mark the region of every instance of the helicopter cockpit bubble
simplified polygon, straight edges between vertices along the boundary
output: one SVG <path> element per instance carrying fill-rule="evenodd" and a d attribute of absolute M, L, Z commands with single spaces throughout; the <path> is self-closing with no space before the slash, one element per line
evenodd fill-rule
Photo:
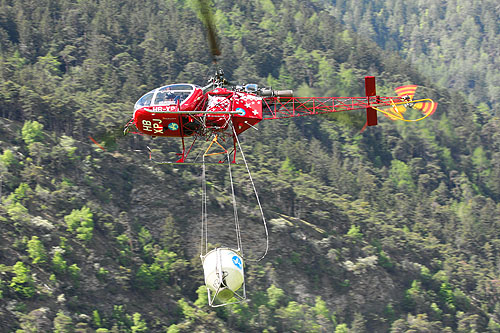
<path fill-rule="evenodd" d="M 134 110 L 136 110 L 143 107 L 148 106 L 150 105 L 154 94 L 154 91 L 150 91 L 152 92 L 149 92 L 140 98 L 136 103 L 134 107 Z"/>
<path fill-rule="evenodd" d="M 185 101 L 192 95 L 194 91 L 200 87 L 190 84 L 173 84 L 161 87 L 160 87 L 149 92 L 143 96 L 136 102 L 135 106 L 135 110 L 148 106 L 169 105 L 181 104 Z"/>

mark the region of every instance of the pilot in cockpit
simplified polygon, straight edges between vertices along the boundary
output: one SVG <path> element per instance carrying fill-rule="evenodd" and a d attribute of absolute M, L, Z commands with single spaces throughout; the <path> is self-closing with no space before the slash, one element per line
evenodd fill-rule
<path fill-rule="evenodd" d="M 171 91 L 167 91 L 165 97 L 165 101 L 170 102 L 176 102 L 176 94 L 175 94 Z"/>

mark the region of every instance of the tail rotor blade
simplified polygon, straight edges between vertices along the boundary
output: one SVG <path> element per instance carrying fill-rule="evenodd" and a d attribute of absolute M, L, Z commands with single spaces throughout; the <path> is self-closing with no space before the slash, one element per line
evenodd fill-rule
<path fill-rule="evenodd" d="M 409 96 L 411 100 L 415 94 L 416 88 L 417 90 L 417 85 L 407 85 L 405 86 L 401 86 L 396 88 L 395 90 L 396 94 L 400 97 L 405 96 Z"/>
<path fill-rule="evenodd" d="M 426 116 L 431 115 L 435 112 L 438 103 L 435 102 L 431 100 L 424 100 L 426 101 L 416 102 L 413 107 L 413 108 L 418 109 Z"/>
<path fill-rule="evenodd" d="M 391 105 L 377 108 L 375 109 L 381 112 L 388 118 L 392 120 L 403 120 L 404 118 L 404 114 L 407 110 L 407 109 L 404 105 L 400 104 L 397 105 L 395 104 Z"/>

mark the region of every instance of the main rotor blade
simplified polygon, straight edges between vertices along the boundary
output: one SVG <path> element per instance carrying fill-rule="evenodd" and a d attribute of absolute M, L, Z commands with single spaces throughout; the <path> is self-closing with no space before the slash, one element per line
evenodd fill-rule
<path fill-rule="evenodd" d="M 199 15 L 206 28 L 208 41 L 213 62 L 216 63 L 216 56 L 220 56 L 221 52 L 219 48 L 217 35 L 213 18 L 213 14 L 208 0 L 198 0 Z"/>
<path fill-rule="evenodd" d="M 92 134 L 88 135 L 89 139 L 98 147 L 104 151 L 115 150 L 118 142 L 120 140 L 124 137 L 123 129 L 123 125 L 109 125 L 104 129 L 95 129 Z"/>

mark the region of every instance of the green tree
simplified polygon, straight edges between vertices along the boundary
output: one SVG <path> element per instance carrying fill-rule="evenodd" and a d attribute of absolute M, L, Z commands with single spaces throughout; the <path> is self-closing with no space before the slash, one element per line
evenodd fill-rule
<path fill-rule="evenodd" d="M 73 264 L 68 267 L 68 272 L 75 283 L 77 283 L 80 277 L 80 273 L 81 269 L 79 268 L 77 264 Z"/>
<path fill-rule="evenodd" d="M 102 322 L 101 317 L 98 310 L 97 309 L 92 312 L 92 320 L 95 327 L 100 328 L 102 326 Z"/>
<path fill-rule="evenodd" d="M 8 214 L 12 220 L 16 223 L 28 223 L 30 220 L 28 209 L 18 202 L 14 202 L 16 203 L 11 203 L 6 206 L 6 209 Z"/>
<path fill-rule="evenodd" d="M 44 263 L 45 263 L 47 258 L 47 254 L 44 246 L 37 236 L 32 236 L 32 238 L 28 241 L 27 246 L 27 250 L 33 264 Z"/>
<path fill-rule="evenodd" d="M 378 253 L 378 263 L 383 267 L 389 269 L 393 268 L 394 264 L 391 260 L 390 258 L 384 250 L 380 250 Z"/>
<path fill-rule="evenodd" d="M 5 149 L 0 157 L 0 162 L 2 162 L 4 166 L 4 167 L 9 168 L 9 167 L 14 165 L 17 164 L 17 160 L 15 157 L 14 153 L 9 149 Z"/>
<path fill-rule="evenodd" d="M 399 188 L 405 190 L 412 190 L 416 187 L 411 176 L 410 169 L 407 164 L 402 161 L 394 159 L 391 162 L 390 176 L 395 185 Z"/>
<path fill-rule="evenodd" d="M 287 331 L 305 331 L 306 327 L 312 324 L 307 322 L 307 306 L 294 301 L 290 301 L 286 307 L 282 307 L 276 310 L 276 317 L 280 318 Z"/>
<path fill-rule="evenodd" d="M 347 324 L 344 323 L 342 324 L 337 325 L 335 329 L 335 333 L 349 333 L 349 329 Z"/>
<path fill-rule="evenodd" d="M 139 332 L 147 332 L 149 331 L 146 323 L 142 318 L 141 320 L 141 314 L 136 312 L 136 313 L 133 314 L 133 324 L 131 327 L 131 329 L 132 333 Z"/>
<path fill-rule="evenodd" d="M 135 285 L 140 289 L 157 289 L 158 287 L 158 282 L 156 278 L 154 273 L 153 273 L 148 265 L 144 263 L 139 268 L 136 274 L 135 279 Z"/>
<path fill-rule="evenodd" d="M 277 308 L 284 299 L 285 294 L 283 290 L 277 287 L 273 284 L 267 289 L 268 306 L 273 309 L 273 308 Z"/>
<path fill-rule="evenodd" d="M 94 226 L 93 221 L 93 215 L 89 207 L 83 206 L 80 210 L 76 209 L 72 210 L 72 212 L 64 217 L 65 223 L 66 221 L 68 231 L 75 233 L 77 238 L 82 240 L 88 242 L 92 239 Z"/>
<path fill-rule="evenodd" d="M 59 310 L 56 315 L 53 321 L 54 328 L 54 332 L 57 333 L 68 333 L 72 332 L 73 324 L 72 319 L 61 310 Z"/>
<path fill-rule="evenodd" d="M 22 138 L 25 142 L 25 143 L 29 145 L 35 142 L 41 142 L 43 139 L 43 125 L 40 123 L 36 121 L 29 121 L 29 120 L 24 123 L 22 130 Z"/>
<path fill-rule="evenodd" d="M 320 297 L 322 296 L 317 296 L 315 300 L 315 305 L 313 309 L 315 316 L 315 321 L 324 329 L 328 330 L 336 326 L 337 324 L 335 315 L 331 314 L 329 310 L 325 301 Z"/>
<path fill-rule="evenodd" d="M 61 274 L 63 274 L 67 272 L 67 267 L 68 269 L 67 263 L 63 256 L 63 254 L 61 250 L 59 250 L 54 252 L 52 259 L 52 266 L 55 272 Z"/>
<path fill-rule="evenodd" d="M 177 303 L 180 309 L 185 318 L 189 320 L 193 320 L 196 316 L 196 309 L 190 306 L 184 299 L 180 299 Z"/>
<path fill-rule="evenodd" d="M 204 285 L 200 285 L 196 291 L 198 295 L 198 297 L 194 304 L 195 305 L 199 308 L 203 308 L 207 306 L 208 306 L 208 294 L 207 287 Z"/>
<path fill-rule="evenodd" d="M 489 332 L 495 333 L 499 333 L 500 331 L 500 323 L 496 322 L 493 318 L 490 318 L 488 323 L 488 327 Z"/>
<path fill-rule="evenodd" d="M 173 324 L 169 326 L 166 332 L 169 333 L 180 333 L 181 331 L 181 330 L 177 324 Z"/>
<path fill-rule="evenodd" d="M 13 266 L 13 271 L 15 275 L 11 280 L 10 287 L 18 294 L 23 297 L 28 298 L 32 297 L 35 293 L 35 287 L 31 277 L 31 272 L 29 268 L 25 266 L 23 262 L 19 261 Z"/>
<path fill-rule="evenodd" d="M 363 238 L 363 234 L 361 232 L 359 227 L 353 224 L 347 233 L 347 237 L 351 238 L 353 240 L 360 240 Z"/>
<path fill-rule="evenodd" d="M 456 307 L 455 302 L 455 300 L 453 292 L 451 285 L 447 282 L 442 282 L 442 283 L 439 290 L 439 297 L 440 295 L 442 301 L 450 310 L 454 311 Z"/>
<path fill-rule="evenodd" d="M 422 312 L 425 307 L 425 302 L 426 304 L 424 292 L 422 289 L 421 282 L 417 280 L 413 280 L 411 287 L 405 293 L 405 297 L 403 303 L 403 305 L 406 311 L 415 311 L 418 313 Z"/>
<path fill-rule="evenodd" d="M 23 182 L 19 184 L 19 185 L 14 191 L 10 196 L 9 194 L 8 200 L 11 202 L 19 202 L 24 203 L 33 193 L 32 189 L 30 188 L 28 184 L 27 184 Z"/>

